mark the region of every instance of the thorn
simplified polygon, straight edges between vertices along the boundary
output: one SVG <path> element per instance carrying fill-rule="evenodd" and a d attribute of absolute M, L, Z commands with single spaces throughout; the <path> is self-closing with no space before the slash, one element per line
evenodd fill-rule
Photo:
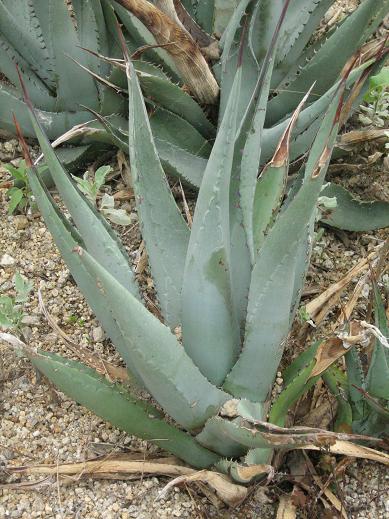
<path fill-rule="evenodd" d="M 22 77 L 20 70 L 18 65 L 16 63 L 16 68 L 19 79 L 23 94 L 24 99 L 28 107 L 33 111 L 33 106 L 31 100 L 29 96 Z"/>
<path fill-rule="evenodd" d="M 22 133 L 22 131 L 19 123 L 16 118 L 15 114 L 13 112 L 13 119 L 16 130 L 16 131 L 20 145 L 22 149 L 23 155 L 28 168 L 32 168 L 33 164 L 27 144 Z"/>
<path fill-rule="evenodd" d="M 119 38 L 121 45 L 124 58 L 126 62 L 129 62 L 130 61 L 130 57 L 128 51 L 128 50 L 124 36 L 120 23 L 116 19 L 116 26 Z"/>

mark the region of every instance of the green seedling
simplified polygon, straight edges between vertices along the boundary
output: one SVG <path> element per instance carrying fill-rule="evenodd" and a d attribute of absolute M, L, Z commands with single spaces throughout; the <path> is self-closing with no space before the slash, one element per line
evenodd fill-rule
<path fill-rule="evenodd" d="M 359 117 L 360 121 L 364 124 L 383 128 L 386 126 L 389 116 L 389 67 L 383 67 L 379 74 L 371 78 L 368 92 L 365 96 L 364 99 L 367 104 L 367 106 L 362 105 L 360 108 L 362 112 Z"/>
<path fill-rule="evenodd" d="M 33 283 L 25 279 L 17 272 L 13 278 L 14 289 L 15 291 L 15 296 L 0 295 L 0 328 L 6 330 L 19 330 L 22 323 L 22 320 L 25 315 L 23 311 L 23 304 L 28 301 L 29 295 L 33 288 Z"/>
<path fill-rule="evenodd" d="M 16 212 L 24 213 L 30 208 L 34 208 L 35 204 L 32 192 L 29 185 L 27 174 L 27 169 L 25 161 L 23 159 L 17 168 L 9 163 L 5 167 L 12 177 L 13 181 L 13 185 L 7 192 L 7 197 L 9 198 L 8 213 L 10 216 Z M 40 173 L 44 168 L 38 168 L 38 173 Z"/>
<path fill-rule="evenodd" d="M 81 327 L 84 326 L 85 322 L 85 320 L 77 316 L 72 314 L 67 318 L 67 322 L 71 324 L 77 325 Z"/>
<path fill-rule="evenodd" d="M 87 171 L 82 178 L 73 176 L 80 190 L 91 203 L 98 208 L 105 217 L 113 223 L 124 226 L 130 225 L 133 222 L 131 218 L 124 209 L 119 209 L 115 208 L 115 202 L 114 197 L 106 193 L 102 195 L 100 203 L 97 202 L 98 196 L 106 181 L 107 176 L 112 170 L 111 166 L 102 166 L 96 170 L 93 179 L 90 179 Z"/>

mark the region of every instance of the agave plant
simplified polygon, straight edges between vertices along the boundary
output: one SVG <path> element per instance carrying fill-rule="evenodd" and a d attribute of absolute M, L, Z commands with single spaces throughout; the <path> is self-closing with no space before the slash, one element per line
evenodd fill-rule
<path fill-rule="evenodd" d="M 140 19 L 170 55 L 178 71 L 178 79 L 189 87 L 197 101 L 214 104 L 218 88 L 200 52 L 213 58 L 213 69 L 221 87 L 221 96 L 218 113 L 221 121 L 233 81 L 240 38 L 248 30 L 248 44 L 243 51 L 243 84 L 238 118 L 242 116 L 247 102 L 253 93 L 283 2 L 235 2 L 184 2 L 169 0 L 155 0 L 156 10 L 150 2 L 123 0 L 111 4 L 131 35 L 134 21 Z M 293 131 L 290 146 L 290 158 L 294 160 L 304 155 L 311 145 L 334 90 L 337 78 L 345 63 L 360 45 L 369 38 L 389 8 L 389 4 L 366 1 L 337 28 L 320 39 L 313 41 L 312 35 L 332 1 L 303 1 L 291 3 L 281 32 L 270 79 L 271 98 L 267 106 L 267 115 L 262 131 L 260 166 L 264 166 L 274 153 L 280 139 L 304 94 L 315 81 L 305 109 Z M 144 69 L 145 63 L 134 62 L 149 110 L 151 125 L 160 159 L 166 173 L 178 177 L 195 188 L 199 188 L 206 166 L 215 129 L 206 124 L 200 106 L 151 65 Z M 354 200 L 351 194 L 337 185 L 327 187 L 326 196 L 336 196 L 338 205 L 324 221 L 341 229 L 370 230 L 389 225 L 388 205 L 375 203 L 361 204 Z M 91 135 L 85 127 L 87 138 L 108 139 L 128 153 L 127 121 L 117 117 L 103 119 L 96 114 L 98 119 L 108 133 L 101 131 L 101 125 L 92 124 Z M 374 53 L 374 45 L 369 44 L 360 56 L 359 63 L 366 62 Z M 349 102 L 358 107 L 364 92 L 356 89 L 354 99 Z M 219 44 L 221 58 L 216 60 L 217 41 L 210 34 L 222 34 Z M 112 60 L 107 61 L 112 64 L 123 66 Z M 118 84 L 123 87 L 123 78 Z M 368 210 L 369 218 L 364 217 Z"/>
<path fill-rule="evenodd" d="M 86 46 L 97 52 L 104 52 L 111 56 L 113 50 L 106 32 L 102 8 L 99 2 L 73 2 L 74 17 L 63 1 L 22 0 L 16 4 L 7 0 L 1 0 L 0 5 L 0 45 L 1 49 L 0 70 L 4 78 L 0 85 L 0 122 L 3 127 L 12 129 L 12 113 L 15 113 L 27 135 L 29 135 L 26 107 L 21 97 L 18 78 L 15 64 L 17 64 L 24 81 L 28 88 L 40 119 L 49 137 L 54 139 L 66 132 L 71 127 L 90 120 L 91 116 L 83 105 L 105 113 L 123 109 L 119 96 L 114 98 L 97 83 L 90 74 L 82 70 L 75 61 L 96 74 L 105 75 L 109 74 L 109 66 L 82 50 L 80 46 Z M 75 82 L 77 86 L 77 94 L 75 95 Z"/>
<path fill-rule="evenodd" d="M 312 430 L 299 430 L 292 438 L 284 429 L 267 425 L 268 412 L 274 424 L 283 426 L 288 409 L 304 390 L 300 377 L 291 380 L 285 394 L 271 406 L 272 387 L 301 294 L 312 246 L 313 227 L 326 172 L 344 111 L 376 65 L 374 59 L 355 69 L 353 62 L 320 100 L 326 113 L 320 119 L 308 156 L 291 188 L 287 182 L 294 130 L 305 125 L 312 113 L 303 106 L 312 96 L 312 88 L 303 96 L 291 117 L 286 119 L 274 155 L 262 170 L 266 117 L 270 118 L 268 101 L 277 56 L 292 24 L 286 15 L 293 2 L 258 2 L 244 2 L 234 11 L 225 40 L 225 48 L 229 48 L 222 70 L 220 120 L 214 143 L 202 175 L 192 228 L 188 226 L 172 194 L 162 166 L 144 95 L 124 39 L 122 43 L 129 101 L 128 145 L 137 207 L 163 322 L 146 308 L 128 257 L 111 228 L 87 201 L 59 161 L 25 92 L 32 123 L 59 193 L 73 220 L 65 219 L 30 162 L 29 180 L 43 217 L 76 282 L 127 366 L 131 379 L 147 390 L 164 412 L 138 397 L 136 391 L 113 383 L 83 364 L 41 351 L 30 356 L 35 366 L 65 393 L 121 429 L 151 441 L 197 468 L 214 466 L 242 480 L 237 463 L 260 466 L 270 461 L 274 448 L 290 448 L 313 444 Z M 279 11 L 272 34 L 260 31 L 261 9 L 278 4 Z M 267 55 L 252 69 L 253 36 L 261 37 Z M 241 29 L 242 6 L 250 10 Z M 248 72 L 256 76 L 250 93 Z M 163 420 L 163 412 L 172 417 L 169 423 Z M 236 26 L 241 34 L 235 43 Z"/>
<path fill-rule="evenodd" d="M 16 7 L 8 0 L 1 0 L 0 5 L 0 71 L 7 81 L 0 81 L 0 126 L 13 130 L 12 113 L 16 114 L 25 136 L 34 136 L 31 124 L 27 117 L 15 70 L 17 62 L 37 111 L 37 115 L 49 138 L 54 140 L 75 126 L 78 142 L 83 132 L 85 142 L 110 141 L 128 150 L 125 90 L 125 74 L 112 68 L 112 62 L 101 57 L 115 58 L 121 55 L 117 37 L 115 13 L 122 23 L 129 52 L 137 56 L 133 61 L 149 108 L 150 120 L 157 147 L 165 172 L 179 176 L 198 188 L 211 150 L 217 126 L 215 118 L 206 116 L 203 109 L 206 104 L 217 104 L 220 85 L 221 93 L 219 116 L 221 122 L 234 77 L 240 37 L 247 31 L 247 44 L 244 49 L 243 76 L 238 119 L 242 114 L 253 92 L 283 4 L 283 0 L 255 2 L 251 0 L 222 2 L 217 1 L 197 2 L 173 0 L 156 0 L 152 3 L 145 0 L 72 0 L 72 11 L 66 7 L 64 0 L 21 0 Z M 373 33 L 389 8 L 389 1 L 364 0 L 360 7 L 331 32 L 318 40 L 311 39 L 323 16 L 335 0 L 294 0 L 290 6 L 279 39 L 270 81 L 271 95 L 263 131 L 261 161 L 262 166 L 271 158 L 293 112 L 314 81 L 314 86 L 303 114 L 293 132 L 290 153 L 292 159 L 303 155 L 310 147 L 344 64 Z M 94 119 L 89 110 L 106 117 L 105 123 L 111 131 L 109 136 L 99 123 L 92 123 L 81 131 L 79 125 Z M 203 54 L 212 57 L 216 81 Z M 194 98 L 179 87 L 187 85 Z M 211 34 L 222 35 L 219 42 Z M 77 95 L 73 95 L 76 77 Z"/>
<path fill-rule="evenodd" d="M 221 121 L 233 80 L 240 37 L 248 31 L 243 63 L 243 84 L 240 94 L 240 117 L 255 87 L 283 1 L 183 2 L 176 0 L 156 0 L 152 3 L 142 0 L 93 0 L 65 2 L 61 0 L 21 0 L 16 7 L 8 0 L 1 0 L 0 5 L 0 74 L 0 127 L 13 131 L 12 113 L 16 115 L 25 136 L 35 136 L 20 89 L 15 68 L 17 63 L 35 107 L 37 116 L 50 139 L 60 143 L 67 139 L 81 147 L 60 149 L 60 157 L 67 167 L 78 168 L 112 142 L 128 153 L 128 126 L 126 104 L 126 79 L 122 63 L 114 59 L 121 55 L 116 26 L 116 15 L 120 19 L 146 101 L 156 146 L 165 171 L 198 189 L 210 154 L 217 127 L 217 111 Z M 370 37 L 389 8 L 388 1 L 364 0 L 359 8 L 335 29 L 318 40 L 311 37 L 333 0 L 295 0 L 290 6 L 279 39 L 270 81 L 271 97 L 263 130 L 260 160 L 261 168 L 271 158 L 304 92 L 316 81 L 299 122 L 294 128 L 290 146 L 291 160 L 304 156 L 312 143 L 342 68 L 358 47 Z M 367 205 L 369 219 L 353 218 L 366 208 L 336 187 L 327 189 L 326 197 L 337 191 L 338 207 L 325 222 L 344 229 L 363 230 L 388 226 L 387 206 Z M 205 106 L 218 103 L 219 84 L 222 88 L 219 110 Z M 371 45 L 360 59 L 366 62 L 372 53 Z M 205 57 L 212 60 L 216 80 Z M 77 95 L 73 95 L 76 77 Z M 364 95 L 360 92 L 353 104 Z M 185 84 L 189 93 L 182 89 Z"/>
<path fill-rule="evenodd" d="M 329 389 L 336 397 L 338 401 L 338 407 L 335 425 L 335 429 L 339 431 L 352 431 L 357 433 L 378 436 L 387 436 L 389 429 L 389 351 L 388 347 L 389 329 L 383 301 L 377 283 L 373 281 L 373 291 L 375 311 L 375 321 L 376 329 L 380 331 L 375 339 L 370 360 L 366 370 L 361 355 L 356 348 L 352 348 L 345 356 L 346 370 L 345 374 L 333 365 L 327 372 L 323 374 L 323 378 Z"/>

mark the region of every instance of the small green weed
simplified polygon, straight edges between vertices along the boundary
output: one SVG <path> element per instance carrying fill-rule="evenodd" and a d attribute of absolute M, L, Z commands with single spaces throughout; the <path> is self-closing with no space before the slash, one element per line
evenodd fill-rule
<path fill-rule="evenodd" d="M 13 180 L 13 186 L 6 192 L 9 199 L 8 210 L 8 214 L 11 215 L 16 211 L 21 213 L 25 212 L 30 208 L 34 208 L 35 206 L 33 195 L 29 185 L 27 174 L 27 167 L 25 162 L 23 159 L 17 168 L 10 164 L 6 165 L 5 168 L 11 175 Z M 38 173 L 40 173 L 43 168 L 38 168 Z"/>
<path fill-rule="evenodd" d="M 105 184 L 107 175 L 111 172 L 112 168 L 109 166 L 102 166 L 96 170 L 93 181 L 90 179 L 87 171 L 82 178 L 73 176 L 80 190 L 91 203 L 98 208 L 105 218 L 118 225 L 126 226 L 132 224 L 132 219 L 131 218 L 124 209 L 116 209 L 113 196 L 106 193 L 103 194 L 99 207 L 97 205 L 97 198 L 103 185 Z"/>
<path fill-rule="evenodd" d="M 67 318 L 67 321 L 68 323 L 77 325 L 81 327 L 84 326 L 85 322 L 83 319 L 73 314 Z"/>
<path fill-rule="evenodd" d="M 371 78 L 369 89 L 364 99 L 367 104 L 367 106 L 362 105 L 360 108 L 363 113 L 360 114 L 359 118 L 362 123 L 366 125 L 371 125 L 384 128 L 389 117 L 389 67 L 383 67 L 379 74 Z"/>
<path fill-rule="evenodd" d="M 29 295 L 33 288 L 33 283 L 25 279 L 17 272 L 13 278 L 13 282 L 15 291 L 15 296 L 1 295 L 0 298 L 0 329 L 12 329 L 17 330 L 21 327 L 22 320 L 25 315 L 23 311 L 23 304 L 28 301 Z"/>

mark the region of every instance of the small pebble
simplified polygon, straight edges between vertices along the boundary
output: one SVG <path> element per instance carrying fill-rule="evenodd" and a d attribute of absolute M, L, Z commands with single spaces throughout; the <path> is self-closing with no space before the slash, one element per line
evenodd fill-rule
<path fill-rule="evenodd" d="M 28 218 L 24 215 L 15 215 L 13 221 L 14 219 L 14 225 L 17 230 L 22 230 L 28 227 L 29 223 L 29 222 Z"/>
<path fill-rule="evenodd" d="M 102 342 L 104 339 L 104 335 L 105 335 L 103 330 L 99 325 L 98 327 L 94 327 L 92 330 L 92 337 L 94 342 Z"/>
<path fill-rule="evenodd" d="M 13 266 L 15 263 L 15 259 L 11 256 L 9 254 L 5 253 L 1 258 L 0 263 L 1 266 Z"/>

